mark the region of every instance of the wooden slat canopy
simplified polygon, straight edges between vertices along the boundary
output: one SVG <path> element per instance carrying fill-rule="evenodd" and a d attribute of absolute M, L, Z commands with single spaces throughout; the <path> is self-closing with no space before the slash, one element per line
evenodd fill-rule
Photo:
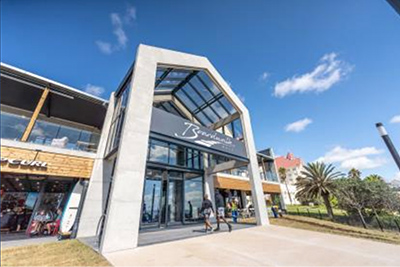
<path fill-rule="evenodd" d="M 249 180 L 231 178 L 229 177 L 224 177 L 220 175 L 222 174 L 218 174 L 218 176 L 215 176 L 214 180 L 214 184 L 216 188 L 231 189 L 238 190 L 251 191 L 251 186 Z M 274 183 L 262 182 L 263 186 L 263 189 L 264 193 L 281 193 L 280 185 Z"/>

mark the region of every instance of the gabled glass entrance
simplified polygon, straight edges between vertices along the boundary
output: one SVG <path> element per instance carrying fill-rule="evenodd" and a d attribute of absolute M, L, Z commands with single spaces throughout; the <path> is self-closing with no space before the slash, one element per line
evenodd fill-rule
<path fill-rule="evenodd" d="M 165 227 L 196 222 L 200 219 L 199 215 L 204 192 L 203 185 L 203 175 L 198 173 L 179 171 L 172 171 L 154 168 L 147 168 L 146 173 L 142 206 L 141 228 L 156 227 Z"/>

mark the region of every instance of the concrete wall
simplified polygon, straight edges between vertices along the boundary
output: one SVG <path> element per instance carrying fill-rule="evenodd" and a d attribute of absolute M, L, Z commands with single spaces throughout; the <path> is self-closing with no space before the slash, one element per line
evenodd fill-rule
<path fill-rule="evenodd" d="M 114 110 L 114 94 L 112 94 L 110 98 L 108 108 L 103 126 L 103 130 L 100 138 L 97 155 L 94 164 L 91 178 L 82 210 L 77 236 L 78 238 L 83 237 L 91 237 L 96 235 L 97 226 L 105 208 L 111 178 L 111 174 L 113 165 L 113 161 L 104 160 L 106 146 L 110 127 Z"/>

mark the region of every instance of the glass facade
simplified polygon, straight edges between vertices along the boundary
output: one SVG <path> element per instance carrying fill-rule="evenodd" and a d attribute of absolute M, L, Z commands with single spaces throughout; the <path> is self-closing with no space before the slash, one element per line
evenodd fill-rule
<path fill-rule="evenodd" d="M 100 134 L 85 130 L 73 127 L 61 125 L 59 124 L 43 120 L 37 120 L 31 133 L 28 139 L 28 142 L 62 148 L 92 152 L 96 152 L 100 137 Z"/>
<path fill-rule="evenodd" d="M 185 167 L 191 169 L 202 169 L 203 164 L 202 159 L 202 154 L 200 151 L 171 143 L 154 139 L 150 139 L 149 143 L 148 154 L 148 161 L 150 162 L 181 167 Z"/>
<path fill-rule="evenodd" d="M 15 140 L 20 140 L 30 120 L 30 118 L 26 116 L 6 112 L 2 110 L 1 113 L 0 124 L 1 122 L 1 138 Z"/>
<path fill-rule="evenodd" d="M 159 67 L 157 71 L 155 87 L 156 92 L 170 93 L 174 95 L 202 125 L 209 126 L 236 113 L 236 110 L 217 85 L 205 71 L 179 69 L 164 67 Z"/>
<path fill-rule="evenodd" d="M 108 138 L 106 151 L 109 153 L 115 150 L 118 146 L 120 141 L 121 133 L 124 121 L 125 116 L 125 112 L 131 88 L 131 76 L 124 82 L 124 83 L 122 88 L 116 96 L 115 103 L 114 112 L 111 124 Z"/>
<path fill-rule="evenodd" d="M 275 166 L 273 161 L 265 161 L 258 164 L 260 164 L 259 170 L 260 168 L 260 173 L 261 179 L 268 181 L 280 183 L 278 177 L 276 173 Z"/>
<path fill-rule="evenodd" d="M 92 152 L 96 152 L 100 137 L 99 133 L 82 129 L 77 127 L 67 126 L 57 122 L 53 119 L 45 120 L 38 118 L 27 141 L 31 143 L 46 145 L 62 148 Z M 13 140 L 20 140 L 31 118 L 26 116 L 8 112 L 1 110 L 1 138 Z"/>

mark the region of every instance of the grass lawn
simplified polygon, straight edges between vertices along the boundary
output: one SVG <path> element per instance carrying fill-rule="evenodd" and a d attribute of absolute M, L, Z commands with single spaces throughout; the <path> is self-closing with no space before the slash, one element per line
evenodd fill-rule
<path fill-rule="evenodd" d="M 276 225 L 295 228 L 327 233 L 343 235 L 354 237 L 367 239 L 400 245 L 400 233 L 388 232 L 383 232 L 376 230 L 365 229 L 332 222 L 318 219 L 300 216 L 285 215 L 283 218 L 270 218 L 271 224 Z"/>
<path fill-rule="evenodd" d="M 66 241 L 47 243 L 46 244 L 18 247 L 1 250 L 1 266 L 111 266 L 109 262 L 105 258 L 77 240 L 66 240 Z"/>
<path fill-rule="evenodd" d="M 299 211 L 301 215 L 308 215 L 309 211 L 311 215 L 316 217 L 320 215 L 319 214 L 320 212 L 322 216 L 326 217 L 327 215 L 327 211 L 325 206 L 323 205 L 316 206 L 298 205 L 286 205 L 286 210 L 287 208 L 288 213 L 297 215 Z M 334 215 L 339 216 L 343 216 L 346 212 L 340 209 L 334 208 L 333 207 L 333 211 Z"/>

